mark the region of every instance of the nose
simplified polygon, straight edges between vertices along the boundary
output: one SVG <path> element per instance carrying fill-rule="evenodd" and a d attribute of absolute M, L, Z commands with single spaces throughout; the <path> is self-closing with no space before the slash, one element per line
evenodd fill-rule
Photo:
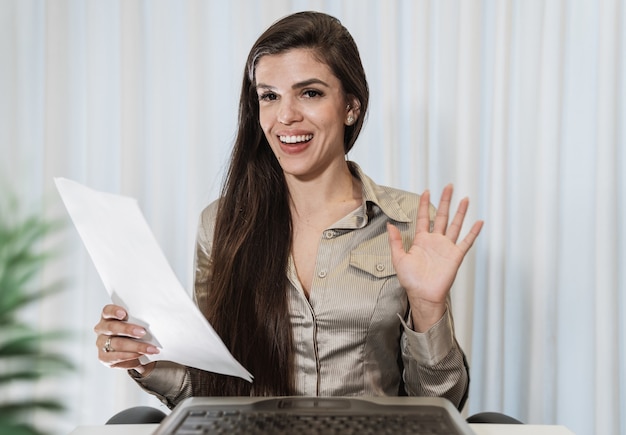
<path fill-rule="evenodd" d="M 277 113 L 277 118 L 278 122 L 284 125 L 289 125 L 300 120 L 301 120 L 301 115 L 296 102 L 290 98 L 281 99 Z"/>

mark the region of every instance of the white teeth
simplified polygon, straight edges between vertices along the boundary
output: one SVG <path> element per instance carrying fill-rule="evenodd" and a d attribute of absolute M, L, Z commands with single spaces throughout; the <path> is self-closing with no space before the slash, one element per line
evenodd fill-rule
<path fill-rule="evenodd" d="M 305 142 L 311 140 L 313 137 L 312 133 L 307 135 L 287 136 L 279 136 L 280 141 L 284 143 L 288 143 L 292 144 L 296 143 Z"/>

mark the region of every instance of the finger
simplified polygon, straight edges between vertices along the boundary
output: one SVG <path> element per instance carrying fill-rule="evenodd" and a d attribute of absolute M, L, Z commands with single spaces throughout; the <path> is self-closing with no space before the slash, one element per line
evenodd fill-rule
<path fill-rule="evenodd" d="M 437 210 L 434 222 L 433 233 L 445 234 L 448 224 L 450 206 L 453 190 L 453 184 L 449 184 L 444 187 Z"/>
<path fill-rule="evenodd" d="M 392 260 L 395 264 L 396 259 L 400 258 L 401 255 L 405 254 L 405 252 L 400 232 L 397 227 L 388 222 L 387 227 L 388 232 L 390 249 L 391 249 Z"/>
<path fill-rule="evenodd" d="M 141 363 L 139 359 L 142 355 L 137 353 L 131 352 L 112 352 L 103 354 L 100 358 L 100 362 L 110 367 L 114 367 L 119 366 L 123 364 L 128 364 L 134 366 Z"/>
<path fill-rule="evenodd" d="M 102 311 L 102 319 L 108 319 L 127 320 L 127 313 L 125 309 L 119 305 L 109 304 L 104 307 Z"/>
<path fill-rule="evenodd" d="M 429 190 L 425 190 L 420 197 L 417 216 L 416 227 L 416 234 L 420 232 L 430 232 L 430 194 Z"/>
<path fill-rule="evenodd" d="M 458 245 L 464 255 L 467 253 L 480 233 L 482 228 L 485 222 L 481 220 L 474 223 L 470 231 L 462 241 Z"/>
<path fill-rule="evenodd" d="M 462 227 L 469 205 L 469 199 L 464 197 L 460 202 L 455 215 L 446 233 L 446 237 L 455 243 L 459 237 Z"/>
<path fill-rule="evenodd" d="M 116 336 L 124 336 L 134 338 L 141 338 L 145 336 L 147 332 L 142 326 L 118 320 L 108 320 L 102 319 L 94 326 L 94 331 L 97 335 Z"/>
<path fill-rule="evenodd" d="M 96 342 L 99 352 L 100 359 L 107 362 L 125 360 L 136 358 L 141 355 L 150 355 L 159 353 L 159 349 L 150 343 L 143 342 L 133 339 L 123 337 L 102 335 L 97 338 Z M 109 351 L 105 350 L 108 341 L 109 345 Z"/>
<path fill-rule="evenodd" d="M 142 326 L 126 322 L 128 315 L 126 311 L 123 307 L 117 305 L 109 304 L 103 308 L 100 321 L 94 326 L 94 332 L 98 335 L 119 335 L 137 338 L 141 338 L 146 334 L 146 330 Z"/>

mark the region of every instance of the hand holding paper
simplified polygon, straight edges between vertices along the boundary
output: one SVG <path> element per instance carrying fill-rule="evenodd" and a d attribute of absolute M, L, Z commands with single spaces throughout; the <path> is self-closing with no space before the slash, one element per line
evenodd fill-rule
<path fill-rule="evenodd" d="M 145 356 L 146 361 L 166 360 L 213 372 L 240 377 L 251 382 L 253 377 L 231 354 L 179 282 L 162 252 L 141 212 L 135 199 L 93 190 L 73 181 L 55 177 L 56 186 L 75 225 L 113 302 L 124 307 L 132 318 L 131 322 L 144 326 L 148 332 L 145 339 L 160 348 L 160 354 Z"/>

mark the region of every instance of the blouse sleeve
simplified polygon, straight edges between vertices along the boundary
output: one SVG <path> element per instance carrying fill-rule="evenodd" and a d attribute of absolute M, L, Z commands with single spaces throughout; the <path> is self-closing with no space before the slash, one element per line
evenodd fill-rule
<path fill-rule="evenodd" d="M 153 370 L 146 376 L 142 376 L 134 370 L 129 370 L 129 374 L 143 390 L 156 397 L 169 408 L 172 409 L 184 399 L 192 395 L 190 379 L 187 367 L 168 361 L 157 361 Z"/>
<path fill-rule="evenodd" d="M 401 340 L 401 349 L 404 366 L 403 376 L 406 393 L 413 396 L 435 396 L 444 397 L 448 399 L 461 409 L 466 399 L 469 383 L 469 372 L 464 354 L 455 338 L 452 316 L 449 308 L 440 320 L 427 331 L 423 333 L 418 333 L 412 329 L 410 311 L 406 320 L 402 319 L 403 329 Z"/>

